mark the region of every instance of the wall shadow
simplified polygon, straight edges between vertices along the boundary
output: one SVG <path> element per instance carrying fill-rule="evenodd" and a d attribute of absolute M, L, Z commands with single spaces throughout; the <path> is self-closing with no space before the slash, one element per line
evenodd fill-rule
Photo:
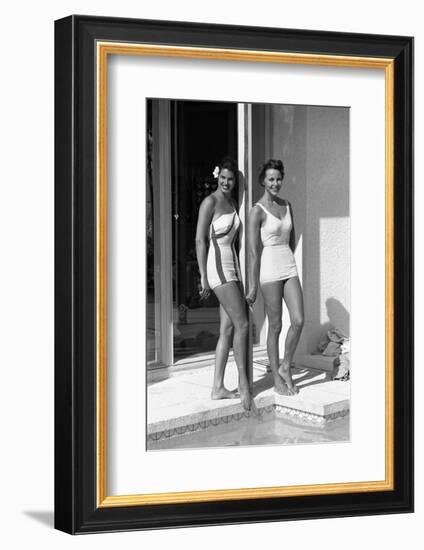
<path fill-rule="evenodd" d="M 339 329 L 347 338 L 350 334 L 349 327 L 350 329 L 350 314 L 341 302 L 333 297 L 331 297 L 326 300 L 326 306 L 327 314 L 329 322 L 324 325 L 325 326 L 329 325 Z"/>

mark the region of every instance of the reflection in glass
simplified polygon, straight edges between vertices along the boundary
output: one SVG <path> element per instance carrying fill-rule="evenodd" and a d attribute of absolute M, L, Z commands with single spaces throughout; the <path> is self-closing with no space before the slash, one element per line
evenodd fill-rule
<path fill-rule="evenodd" d="M 196 256 L 195 245 L 195 237 L 198 211 L 200 204 L 204 197 L 208 195 L 216 189 L 216 184 L 210 169 L 210 164 L 194 163 L 185 167 L 185 177 L 178 179 L 174 188 L 174 200 L 177 205 L 178 214 L 174 216 L 173 261 L 173 327 L 174 361 L 196 356 L 201 353 L 214 352 L 219 334 L 219 306 L 214 295 L 204 302 L 199 299 L 200 277 Z M 178 181 L 184 181 L 185 185 L 178 185 Z"/>
<path fill-rule="evenodd" d="M 152 120 L 152 110 L 151 101 L 149 101 L 147 112 L 147 149 L 146 154 L 147 158 L 146 189 L 146 310 L 146 319 L 147 361 L 148 365 L 153 365 L 159 362 L 158 352 L 159 346 L 159 331 L 157 325 L 157 317 L 156 312 L 158 300 L 155 282 L 155 273 L 157 272 L 158 260 L 155 253 L 154 238 L 154 215 L 153 192 L 153 143 Z"/>

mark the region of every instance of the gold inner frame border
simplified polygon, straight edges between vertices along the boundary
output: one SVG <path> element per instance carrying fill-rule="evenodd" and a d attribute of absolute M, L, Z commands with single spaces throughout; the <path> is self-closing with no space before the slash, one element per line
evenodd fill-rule
<path fill-rule="evenodd" d="M 96 269 L 97 278 L 96 311 L 97 330 L 96 339 L 96 378 L 97 382 L 96 439 L 97 507 L 112 507 L 221 501 L 231 500 L 372 492 L 394 490 L 394 58 L 382 58 L 293 53 L 229 49 L 170 46 L 135 43 L 96 41 L 97 82 L 96 97 L 97 104 L 96 119 L 97 140 L 96 157 L 96 189 L 97 193 L 96 210 L 97 219 L 96 224 L 97 240 Z M 385 480 L 326 484 L 265 487 L 162 493 L 154 493 L 108 496 L 107 491 L 107 63 L 109 55 L 128 55 L 222 60 L 360 68 L 384 69 L 385 75 L 385 476 Z"/>

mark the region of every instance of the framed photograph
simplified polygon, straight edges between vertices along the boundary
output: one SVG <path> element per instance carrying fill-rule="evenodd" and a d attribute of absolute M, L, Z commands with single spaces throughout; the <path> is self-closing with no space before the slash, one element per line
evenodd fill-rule
<path fill-rule="evenodd" d="M 79 16 L 71 16 L 55 22 L 55 526 L 68 534 L 406 512 L 413 511 L 413 38 L 406 37 Z"/>

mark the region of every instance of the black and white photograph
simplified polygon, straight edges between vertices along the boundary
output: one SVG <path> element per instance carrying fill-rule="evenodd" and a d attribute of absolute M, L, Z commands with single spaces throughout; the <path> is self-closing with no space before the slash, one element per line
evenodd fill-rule
<path fill-rule="evenodd" d="M 235 446 L 320 444 L 349 441 L 351 354 L 350 325 L 351 281 L 349 147 L 349 107 L 310 105 L 221 102 L 150 98 L 146 106 L 146 351 L 147 451 Z"/>
<path fill-rule="evenodd" d="M 420 4 L 411 0 L 385 4 L 359 0 L 347 7 L 333 0 L 259 3 L 154 1 L 6 2 L 2 32 L 5 84 L 1 87 L 2 179 L 1 362 L 2 369 L 1 548 L 63 550 L 134 548 L 205 550 L 235 546 L 252 550 L 271 544 L 298 549 L 353 550 L 376 538 L 383 549 L 416 548 L 424 521 L 424 473 L 418 465 L 424 458 L 424 403 L 418 391 L 424 384 L 424 353 L 419 340 L 424 331 L 424 216 L 413 206 L 424 204 L 424 160 L 423 119 L 424 65 L 424 29 Z"/>

